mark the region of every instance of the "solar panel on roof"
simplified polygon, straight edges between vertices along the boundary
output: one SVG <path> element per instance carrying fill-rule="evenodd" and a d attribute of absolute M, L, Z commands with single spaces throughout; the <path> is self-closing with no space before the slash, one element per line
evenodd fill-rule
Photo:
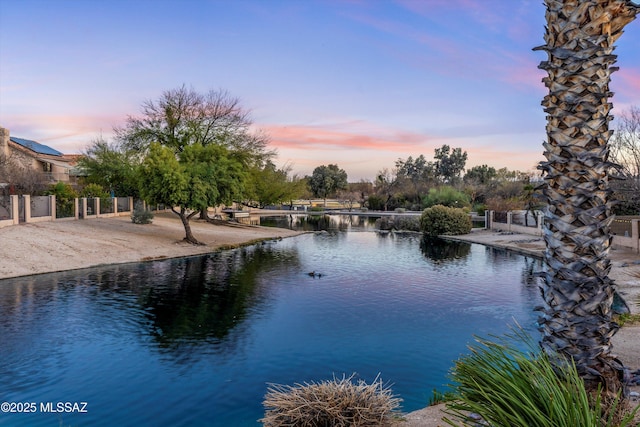
<path fill-rule="evenodd" d="M 58 156 L 62 156 L 62 153 L 48 146 L 39 143 L 35 141 L 14 137 L 10 137 L 10 140 L 26 148 L 39 154 L 51 155 Z"/>

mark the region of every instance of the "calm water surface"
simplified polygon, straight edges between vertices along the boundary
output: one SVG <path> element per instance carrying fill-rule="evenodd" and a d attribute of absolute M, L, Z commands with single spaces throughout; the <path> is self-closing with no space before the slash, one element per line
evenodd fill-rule
<path fill-rule="evenodd" d="M 354 374 L 369 382 L 379 374 L 403 400 L 403 410 L 410 411 L 426 406 L 434 388 L 445 390 L 448 370 L 476 335 L 504 334 L 514 318 L 532 331 L 536 317 L 531 308 L 539 303 L 537 283 L 530 274 L 541 268 L 536 260 L 475 244 L 424 245 L 417 235 L 380 235 L 373 232 L 337 232 L 302 236 L 208 256 L 102 268 L 0 281 L 0 402 L 36 402 L 39 414 L 0 413 L 0 426 L 256 426 L 263 413 L 261 403 L 269 382 L 291 384 Z M 87 402 L 86 413 L 40 413 L 40 402 Z M 308 275 L 315 270 L 322 278 Z"/>

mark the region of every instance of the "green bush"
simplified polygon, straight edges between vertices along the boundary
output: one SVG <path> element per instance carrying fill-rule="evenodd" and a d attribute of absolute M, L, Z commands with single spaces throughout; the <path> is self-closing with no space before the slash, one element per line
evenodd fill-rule
<path fill-rule="evenodd" d="M 261 421 L 265 427 L 303 426 L 371 426 L 392 426 L 397 417 L 401 399 L 393 396 L 391 390 L 383 386 L 382 382 L 378 377 L 371 385 L 361 380 L 354 384 L 351 377 L 316 383 L 297 384 L 293 386 L 279 385 L 270 385 L 263 404 L 266 409 L 265 416 Z"/>
<path fill-rule="evenodd" d="M 75 199 L 78 195 L 71 185 L 63 182 L 57 182 L 56 184 L 52 184 L 46 192 L 46 195 L 54 195 L 56 198 L 56 218 L 65 218 L 74 216 L 75 203 Z"/>
<path fill-rule="evenodd" d="M 133 223 L 138 224 L 148 224 L 152 223 L 154 215 L 151 211 L 144 208 L 144 204 L 139 201 L 135 203 L 134 209 L 131 216 Z"/>
<path fill-rule="evenodd" d="M 455 188 L 448 186 L 442 186 L 444 187 L 430 189 L 428 195 L 424 197 L 422 201 L 425 208 L 440 205 L 459 208 L 470 208 L 470 199 L 468 195 L 455 189 Z"/>
<path fill-rule="evenodd" d="M 515 333 L 499 339 L 495 342 L 477 338 L 478 345 L 470 347 L 471 353 L 456 362 L 451 375 L 454 400 L 447 402 L 446 412 L 461 424 L 447 418 L 443 419 L 453 427 L 464 426 L 489 425 L 493 427 L 624 427 L 633 425 L 633 419 L 640 406 L 631 412 L 621 398 L 609 403 L 610 416 L 605 416 L 604 405 L 599 393 L 593 400 L 589 395 L 573 363 L 562 359 L 560 355 L 548 355 L 539 351 L 539 346 L 522 330 L 516 329 Z M 477 420 L 470 420 L 469 413 L 480 415 L 486 424 L 479 424 Z"/>
<path fill-rule="evenodd" d="M 376 218 L 375 225 L 375 229 L 379 230 L 388 231 L 393 230 L 394 226 L 394 224 L 393 219 L 387 216 L 384 216 L 377 219 Z"/>
<path fill-rule="evenodd" d="M 440 205 L 437 205 L 424 210 L 420 218 L 420 228 L 428 237 L 436 237 L 440 235 L 458 235 L 470 233 L 472 226 L 472 222 L 469 214 L 462 209 L 458 208 L 453 208 Z"/>
<path fill-rule="evenodd" d="M 96 198 L 105 199 L 110 197 L 110 194 L 106 191 L 104 189 L 101 185 L 93 183 L 87 185 L 82 189 L 80 193 L 80 197 L 87 198 Z"/>
<path fill-rule="evenodd" d="M 420 221 L 420 217 L 416 215 L 398 216 L 394 217 L 393 224 L 395 230 L 410 231 L 414 231 L 418 232 L 421 231 Z"/>
<path fill-rule="evenodd" d="M 473 206 L 473 210 L 479 215 L 477 216 L 484 216 L 487 209 L 486 205 L 484 204 L 477 204 Z"/>
<path fill-rule="evenodd" d="M 384 201 L 381 197 L 374 195 L 370 195 L 372 196 L 369 196 L 366 203 L 368 208 L 368 209 L 375 210 L 380 210 L 380 211 L 384 209 Z"/>
<path fill-rule="evenodd" d="M 407 231 L 414 231 L 419 232 L 421 231 L 420 224 L 420 218 L 416 215 L 401 215 L 397 216 L 382 216 L 375 221 L 375 228 L 379 230 L 390 231 L 390 230 Z"/>

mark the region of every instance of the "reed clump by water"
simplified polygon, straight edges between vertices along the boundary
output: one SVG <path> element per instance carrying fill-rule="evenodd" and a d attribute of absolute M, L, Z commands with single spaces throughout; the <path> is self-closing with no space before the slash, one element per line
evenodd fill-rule
<path fill-rule="evenodd" d="M 266 409 L 265 416 L 261 421 L 266 427 L 298 426 L 303 427 L 327 427 L 331 426 L 360 427 L 391 426 L 398 416 L 401 399 L 394 396 L 389 388 L 383 385 L 381 380 L 378 376 L 371 385 L 362 380 L 353 381 L 353 376 L 318 382 L 311 382 L 292 386 L 274 384 L 270 385 L 263 404 Z"/>

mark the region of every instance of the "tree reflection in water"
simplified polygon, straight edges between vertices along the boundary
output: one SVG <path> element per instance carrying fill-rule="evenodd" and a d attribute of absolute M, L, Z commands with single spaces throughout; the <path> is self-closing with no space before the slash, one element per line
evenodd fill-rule
<path fill-rule="evenodd" d="M 153 326 L 153 337 L 162 348 L 178 347 L 185 343 L 195 344 L 220 341 L 229 335 L 230 331 L 252 313 L 258 312 L 267 295 L 261 287 L 261 279 L 269 274 L 273 269 L 286 264 L 288 268 L 298 264 L 296 251 L 274 251 L 270 245 L 259 245 L 253 247 L 198 257 L 189 258 L 163 266 L 163 272 L 157 275 L 159 281 L 145 290 L 140 302 L 148 313 Z"/>

